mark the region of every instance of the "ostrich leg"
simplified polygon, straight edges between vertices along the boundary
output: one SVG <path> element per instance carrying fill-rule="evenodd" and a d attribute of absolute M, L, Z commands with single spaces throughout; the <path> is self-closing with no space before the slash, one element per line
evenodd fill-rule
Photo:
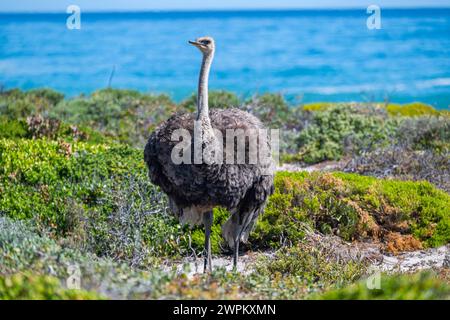
<path fill-rule="evenodd" d="M 236 271 L 237 271 L 237 264 L 239 252 L 239 244 L 240 240 L 239 237 L 234 241 L 233 256 L 233 270 Z"/>
<path fill-rule="evenodd" d="M 240 238 L 241 238 L 242 231 L 242 227 L 240 226 L 238 226 L 235 230 L 234 244 L 233 251 L 233 270 L 236 271 L 237 271 L 237 265 L 239 253 Z"/>
<path fill-rule="evenodd" d="M 211 247 L 210 239 L 211 231 L 211 227 L 213 223 L 213 211 L 209 211 L 205 213 L 204 212 L 203 221 L 205 228 L 205 236 L 204 257 L 204 273 L 213 271 L 212 270 L 212 266 Z"/>

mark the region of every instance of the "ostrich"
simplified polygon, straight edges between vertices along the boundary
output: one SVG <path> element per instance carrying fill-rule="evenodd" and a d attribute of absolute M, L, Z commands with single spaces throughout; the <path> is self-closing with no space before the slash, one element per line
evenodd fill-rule
<path fill-rule="evenodd" d="M 171 152 L 179 142 L 173 140 L 172 136 L 176 130 L 182 129 L 195 137 L 200 132 L 200 154 L 218 155 L 220 152 L 225 160 L 226 151 L 231 152 L 236 149 L 235 138 L 232 136 L 232 150 L 225 148 L 227 130 L 241 130 L 246 131 L 264 129 L 262 123 L 254 116 L 244 111 L 234 108 L 219 110 L 208 110 L 208 83 L 209 73 L 215 50 L 215 43 L 212 37 L 202 37 L 188 42 L 198 48 L 203 56 L 198 84 L 197 113 L 177 113 L 156 128 L 149 138 L 144 153 L 144 158 L 148 168 L 150 180 L 157 185 L 168 195 L 170 211 L 183 223 L 194 225 L 203 224 L 205 229 L 204 258 L 204 272 L 212 272 L 210 238 L 213 221 L 213 208 L 219 206 L 228 209 L 231 215 L 222 226 L 222 235 L 233 250 L 233 267 L 236 271 L 239 251 L 239 241 L 246 242 L 258 215 L 263 212 L 267 198 L 273 193 L 273 172 L 274 164 L 272 158 L 264 163 L 260 160 L 251 164 L 249 160 L 249 140 L 244 142 L 245 163 L 234 161 L 230 164 L 219 161 L 214 157 L 205 157 L 203 163 L 174 163 Z M 258 147 L 263 144 L 270 149 L 269 140 L 266 130 L 264 142 L 258 139 Z M 195 140 L 189 136 L 188 148 L 195 151 Z M 253 138 L 249 134 L 248 139 Z"/>

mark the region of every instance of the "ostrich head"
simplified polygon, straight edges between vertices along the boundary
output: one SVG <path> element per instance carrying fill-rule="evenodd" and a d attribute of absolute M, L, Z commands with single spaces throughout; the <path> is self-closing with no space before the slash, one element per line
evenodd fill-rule
<path fill-rule="evenodd" d="M 204 54 L 211 54 L 213 53 L 215 49 L 215 46 L 214 39 L 211 37 L 210 37 L 207 36 L 198 38 L 194 41 L 189 41 L 189 43 L 195 46 Z"/>

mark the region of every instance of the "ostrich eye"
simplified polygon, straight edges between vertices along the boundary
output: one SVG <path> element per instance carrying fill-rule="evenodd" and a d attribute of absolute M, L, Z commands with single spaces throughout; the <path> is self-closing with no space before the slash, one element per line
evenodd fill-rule
<path fill-rule="evenodd" d="M 203 40 L 199 42 L 203 43 L 202 44 L 206 45 L 210 44 L 210 41 L 208 40 Z"/>

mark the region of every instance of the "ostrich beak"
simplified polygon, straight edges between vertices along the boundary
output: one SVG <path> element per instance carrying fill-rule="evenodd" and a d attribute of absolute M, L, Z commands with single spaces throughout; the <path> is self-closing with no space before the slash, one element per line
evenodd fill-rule
<path fill-rule="evenodd" d="M 189 40 L 188 43 L 198 47 L 201 46 L 202 46 L 202 44 L 196 41 L 193 41 Z"/>

